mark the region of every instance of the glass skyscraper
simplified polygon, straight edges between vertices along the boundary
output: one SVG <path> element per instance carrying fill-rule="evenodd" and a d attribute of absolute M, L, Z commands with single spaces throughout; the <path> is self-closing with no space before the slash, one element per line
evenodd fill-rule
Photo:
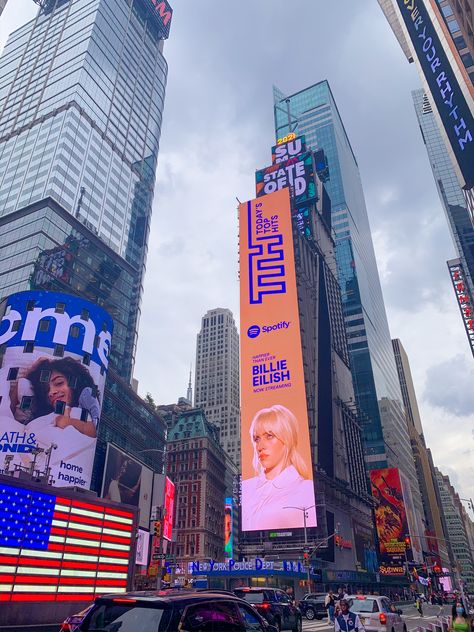
<path fill-rule="evenodd" d="M 416 114 L 441 202 L 446 215 L 455 247 L 462 264 L 471 295 L 474 296 L 474 227 L 471 220 L 463 192 L 458 182 L 454 168 L 443 139 L 428 97 L 421 88 L 412 92 Z"/>
<path fill-rule="evenodd" d="M 132 375 L 144 273 L 167 72 L 167 65 L 162 53 L 172 11 L 164 1 L 155 6 L 148 0 L 49 0 L 42 3 L 36 18 L 11 34 L 0 61 L 0 233 L 3 239 L 0 263 L 0 297 L 28 288 L 45 272 L 66 283 L 71 291 L 84 295 L 96 294 L 96 302 L 108 307 L 117 323 L 112 362 L 116 370 L 129 382 Z M 75 259 L 67 279 L 58 270 L 57 260 Z"/>
<path fill-rule="evenodd" d="M 274 114 L 277 139 L 291 132 L 305 136 L 308 147 L 313 150 L 323 149 L 327 157 L 330 176 L 325 185 L 332 204 L 331 216 L 336 249 L 338 278 L 341 288 L 347 336 L 357 404 L 363 416 L 363 433 L 366 464 L 371 469 L 389 466 L 398 467 L 404 472 L 410 481 L 416 505 L 421 516 L 422 508 L 395 362 L 362 187 L 357 162 L 327 80 L 288 96 L 274 87 Z"/>

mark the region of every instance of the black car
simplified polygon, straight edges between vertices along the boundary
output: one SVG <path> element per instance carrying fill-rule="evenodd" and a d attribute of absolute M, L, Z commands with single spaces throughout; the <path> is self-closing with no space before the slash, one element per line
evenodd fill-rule
<path fill-rule="evenodd" d="M 230 592 L 220 591 L 168 590 L 166 591 L 148 591 L 106 595 L 96 598 L 93 606 L 78 628 L 78 632 L 244 632 L 249 630 L 263 632 L 276 632 L 276 630 L 247 603 Z"/>
<path fill-rule="evenodd" d="M 308 620 L 327 618 L 327 611 L 325 605 L 325 594 L 307 593 L 299 603 L 298 605 L 301 612 Z"/>
<path fill-rule="evenodd" d="M 294 605 L 290 596 L 282 590 L 268 587 L 256 588 L 244 587 L 242 588 L 237 588 L 233 591 L 238 597 L 242 598 L 253 606 L 257 612 L 263 616 L 268 622 L 279 630 L 292 630 L 296 632 L 301 632 L 302 628 L 302 616 L 300 610 Z"/>

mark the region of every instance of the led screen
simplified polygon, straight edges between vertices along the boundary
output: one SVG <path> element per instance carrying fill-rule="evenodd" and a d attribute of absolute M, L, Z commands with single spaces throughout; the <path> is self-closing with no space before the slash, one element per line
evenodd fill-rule
<path fill-rule="evenodd" d="M 243 531 L 299 528 L 316 526 L 315 500 L 301 344 L 290 201 L 288 188 L 240 205 L 240 297 L 241 319 L 241 357 L 242 527 Z"/>
<path fill-rule="evenodd" d="M 70 295 L 46 291 L 29 291 L 12 295 L 2 303 L 2 319 L 0 323 L 0 349 L 4 350 L 0 358 L 0 469 L 18 470 L 47 473 L 55 486 L 75 486 L 88 489 L 90 485 L 100 414 L 109 356 L 113 324 L 109 314 L 95 304 Z"/>
<path fill-rule="evenodd" d="M 232 497 L 226 497 L 225 501 L 224 522 L 224 550 L 225 558 L 229 559 L 233 558 L 233 501 Z"/>
<path fill-rule="evenodd" d="M 313 155 L 309 151 L 298 156 L 294 156 L 285 162 L 277 163 L 256 172 L 256 195 L 259 197 L 288 187 L 293 205 L 308 204 L 308 202 L 317 198 L 317 194 L 314 171 Z"/>
<path fill-rule="evenodd" d="M 134 516 L 132 512 L 104 505 L 99 501 L 89 502 L 77 500 L 53 493 L 35 490 L 0 482 L 0 503 L 2 514 L 0 533 L 0 601 L 87 601 L 102 593 L 126 591 L 130 569 L 132 538 L 134 531 Z"/>
<path fill-rule="evenodd" d="M 165 489 L 164 509 L 163 530 L 163 538 L 171 542 L 172 537 L 173 519 L 174 509 L 175 487 L 174 483 L 166 476 Z"/>

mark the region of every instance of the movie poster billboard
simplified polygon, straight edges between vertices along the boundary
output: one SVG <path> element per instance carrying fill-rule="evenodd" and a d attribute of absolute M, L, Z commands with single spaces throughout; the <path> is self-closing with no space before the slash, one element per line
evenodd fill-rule
<path fill-rule="evenodd" d="M 297 156 L 294 156 L 285 162 L 277 163 L 256 172 L 256 192 L 257 198 L 285 188 L 289 188 L 292 202 L 294 206 L 305 205 L 317 198 L 317 193 L 314 168 L 313 155 L 310 151 Z"/>
<path fill-rule="evenodd" d="M 374 535 L 371 528 L 356 521 L 353 521 L 354 540 L 356 557 L 356 569 L 361 572 L 376 573 L 379 569 L 377 552 L 374 541 Z"/>
<path fill-rule="evenodd" d="M 241 349 L 241 399 L 242 531 L 290 529 L 316 526 L 315 498 L 300 331 L 289 189 L 283 190 L 240 204 L 240 293 Z"/>
<path fill-rule="evenodd" d="M 384 575 L 405 575 L 405 559 L 406 546 L 405 539 L 409 534 L 409 529 L 399 470 L 395 468 L 385 468 L 370 471 L 372 494 L 376 503 L 375 511 L 376 525 L 379 544 L 380 563 L 379 572 Z"/>
<path fill-rule="evenodd" d="M 4 300 L 1 305 L 0 344 L 0 469 L 20 469 L 39 475 L 47 473 L 55 486 L 75 486 L 89 489 L 90 485 L 113 328 L 113 321 L 105 310 L 90 302 L 71 295 L 46 291 L 28 291 L 15 294 Z"/>
<path fill-rule="evenodd" d="M 171 541 L 172 539 L 173 520 L 174 512 L 175 486 L 173 482 L 166 476 L 165 487 L 164 510 L 163 527 L 162 535 L 164 539 Z"/>
<path fill-rule="evenodd" d="M 224 523 L 224 554 L 226 559 L 233 559 L 233 501 L 232 497 L 226 497 L 225 500 Z"/>
<path fill-rule="evenodd" d="M 140 515 L 139 526 L 149 529 L 150 517 L 153 481 L 153 474 L 152 470 L 113 445 L 108 442 L 101 497 L 116 502 L 136 506 L 140 508 Z"/>

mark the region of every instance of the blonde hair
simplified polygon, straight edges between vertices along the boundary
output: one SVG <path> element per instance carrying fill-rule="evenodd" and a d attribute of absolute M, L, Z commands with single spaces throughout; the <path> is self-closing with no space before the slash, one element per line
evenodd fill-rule
<path fill-rule="evenodd" d="M 258 454 L 254 440 L 254 435 L 256 431 L 263 428 L 270 429 L 277 438 L 282 442 L 286 449 L 285 459 L 282 470 L 292 464 L 303 479 L 312 479 L 312 474 L 307 464 L 297 449 L 298 437 L 298 424 L 295 415 L 288 409 L 281 405 L 273 405 L 272 407 L 262 409 L 255 414 L 250 427 L 250 435 L 254 450 L 253 465 L 257 475 L 260 475 L 264 470 L 258 458 Z"/>

